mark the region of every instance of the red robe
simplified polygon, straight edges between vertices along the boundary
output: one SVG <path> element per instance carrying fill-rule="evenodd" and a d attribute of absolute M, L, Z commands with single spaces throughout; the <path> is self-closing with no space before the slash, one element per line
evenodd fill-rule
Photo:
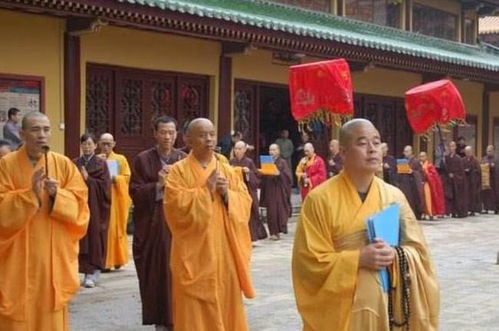
<path fill-rule="evenodd" d="M 327 179 L 326 168 L 324 160 L 318 155 L 316 155 L 311 159 L 303 158 L 300 162 L 297 168 L 296 173 L 298 180 L 300 184 L 300 191 L 303 201 L 307 194 L 314 188 L 318 186 Z M 308 186 L 304 186 L 302 178 L 304 173 L 307 179 L 310 179 L 312 185 Z"/>
<path fill-rule="evenodd" d="M 445 199 L 442 181 L 434 165 L 427 161 L 421 165 L 424 171 L 425 185 L 427 184 L 429 188 L 430 197 L 425 197 L 425 201 L 430 200 L 430 203 L 425 203 L 425 213 L 430 216 L 437 215 L 444 215 L 446 212 L 445 203 Z M 427 191 L 425 188 L 424 192 L 426 196 Z"/>

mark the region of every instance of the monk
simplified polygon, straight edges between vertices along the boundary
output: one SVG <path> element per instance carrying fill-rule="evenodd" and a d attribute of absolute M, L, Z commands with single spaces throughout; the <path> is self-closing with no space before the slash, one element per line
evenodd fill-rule
<path fill-rule="evenodd" d="M 378 271 L 389 266 L 392 274 L 400 282 L 399 261 L 394 249 L 378 238 L 372 243 L 368 243 L 365 222 L 367 218 L 393 203 L 400 204 L 400 246 L 404 252 L 409 266 L 410 314 L 408 320 L 411 330 L 438 331 L 439 297 L 436 275 L 422 231 L 404 194 L 398 189 L 375 176 L 382 158 L 380 135 L 372 123 L 364 119 L 355 119 L 344 124 L 340 131 L 340 145 L 344 168 L 342 172 L 311 192 L 303 204 L 296 232 L 292 261 L 293 282 L 297 306 L 302 318 L 305 331 L 318 330 L 353 331 L 390 331 L 390 315 L 388 309 L 388 297 L 380 285 Z M 393 302 L 395 322 L 401 323 L 399 299 Z M 392 283 L 397 291 L 401 283 Z"/>
<path fill-rule="evenodd" d="M 468 203 L 467 212 L 468 210 L 469 215 L 473 216 L 477 213 L 481 213 L 482 209 L 480 196 L 481 188 L 481 170 L 479 162 L 473 154 L 473 148 L 470 146 L 466 146 L 464 149 L 465 156 L 463 159 L 463 164 L 465 172 L 465 184 L 466 188 L 464 193 L 466 193 L 466 200 Z"/>
<path fill-rule="evenodd" d="M 338 174 L 342 169 L 342 162 L 341 157 L 339 151 L 339 144 L 338 140 L 334 139 L 332 139 L 329 144 L 329 155 L 327 165 L 327 177 L 330 178 Z"/>
<path fill-rule="evenodd" d="M 78 251 L 79 241 L 86 233 L 89 217 L 89 211 L 87 202 L 88 190 L 76 166 L 63 155 L 50 151 L 44 155 L 51 138 L 51 126 L 48 117 L 39 112 L 30 112 L 23 117 L 20 134 L 25 143 L 19 150 L 11 153 L 0 160 L 0 330 L 11 331 L 27 331 L 48 330 L 52 331 L 69 330 L 68 302 L 78 290 L 80 286 L 78 274 Z"/>
<path fill-rule="evenodd" d="M 10 142 L 9 142 L 6 140 L 0 140 L 0 159 L 4 157 L 6 155 L 12 151 L 11 148 Z"/>
<path fill-rule="evenodd" d="M 112 180 L 112 193 L 110 217 L 108 232 L 108 242 L 106 264 L 106 269 L 114 268 L 119 269 L 128 262 L 129 257 L 128 248 L 127 225 L 131 200 L 129 196 L 129 184 L 131 172 L 126 157 L 113 151 L 116 144 L 112 135 L 108 133 L 105 133 L 100 136 L 99 145 L 102 153 L 100 156 L 107 160 L 109 168 L 114 163 L 118 168 L 116 174 L 111 174 Z"/>
<path fill-rule="evenodd" d="M 422 214 L 424 210 L 423 193 L 423 176 L 421 164 L 414 156 L 412 146 L 407 145 L 404 149 L 403 153 L 408 162 L 410 168 L 409 173 L 397 173 L 399 187 L 406 197 L 417 219 L 421 219 Z"/>
<path fill-rule="evenodd" d="M 271 155 L 278 170 L 277 175 L 271 175 L 260 173 L 263 177 L 261 186 L 260 205 L 266 208 L 267 212 L 267 222 L 271 240 L 280 240 L 280 233 L 288 234 L 287 224 L 292 211 L 291 204 L 291 172 L 287 165 L 286 161 L 280 157 L 280 151 L 277 144 L 271 144 L 269 147 L 269 155 Z"/>
<path fill-rule="evenodd" d="M 310 143 L 306 143 L 304 146 L 304 151 L 305 155 L 300 161 L 298 165 L 296 170 L 296 174 L 298 182 L 300 189 L 302 200 L 304 200 L 308 193 L 313 189 L 318 186 L 327 179 L 325 164 L 323 159 L 318 155 L 315 152 L 314 146 Z"/>
<path fill-rule="evenodd" d="M 383 176 L 383 180 L 388 183 L 392 185 L 396 186 L 398 185 L 397 180 L 397 164 L 396 159 L 392 155 L 388 154 L 389 148 L 387 143 L 382 143 L 381 146 L 382 154 L 383 158 L 382 162 Z"/>
<path fill-rule="evenodd" d="M 487 171 L 489 178 L 488 183 L 482 183 L 482 187 L 481 196 L 483 203 L 483 210 L 487 213 L 492 210 L 496 215 L 499 211 L 499 193 L 497 183 L 499 176 L 497 173 L 499 167 L 496 167 L 497 161 L 495 154 L 495 149 L 493 145 L 489 145 L 486 150 L 486 155 L 482 159 L 482 165 L 487 165 L 483 171 Z M 482 181 L 486 176 L 487 174 L 482 174 Z"/>
<path fill-rule="evenodd" d="M 130 192 L 134 204 L 133 215 L 134 224 L 133 249 L 133 255 L 139 281 L 139 285 L 142 304 L 142 320 L 144 325 L 156 325 L 156 330 L 166 330 L 173 329 L 172 302 L 170 262 L 171 240 L 171 233 L 165 221 L 163 210 L 163 199 L 165 182 L 173 164 L 186 157 L 186 154 L 173 148 L 177 137 L 177 121 L 169 116 L 160 116 L 153 121 L 154 137 L 156 141 L 156 146 L 142 152 L 136 156 L 133 162 Z"/>
<path fill-rule="evenodd" d="M 449 154 L 445 156 L 444 163 L 446 175 L 443 180 L 445 195 L 447 202 L 447 212 L 451 214 L 452 217 L 456 218 L 460 218 L 468 216 L 467 208 L 468 204 L 466 197 L 465 174 L 463 160 L 456 152 L 456 143 L 452 141 L 448 144 L 449 148 Z"/>
<path fill-rule="evenodd" d="M 79 271 L 84 274 L 83 286 L 87 288 L 92 288 L 96 286 L 101 270 L 105 269 L 107 245 L 107 238 L 111 200 L 111 181 L 106 163 L 103 159 L 96 156 L 95 151 L 98 143 L 92 134 L 83 134 L 80 139 L 80 144 L 82 156 L 73 160 L 80 171 L 88 188 L 88 204 L 90 212 L 90 216 L 87 234 L 80 241 L 79 264 Z"/>
<path fill-rule="evenodd" d="M 424 189 L 423 193 L 424 199 L 424 214 L 432 219 L 436 216 L 442 216 L 446 214 L 445 199 L 442 181 L 435 167 L 428 159 L 426 152 L 420 152 L 419 158 L 423 171 L 423 177 Z"/>
<path fill-rule="evenodd" d="M 251 214 L 249 223 L 249 227 L 252 241 L 255 241 L 267 238 L 268 234 L 260 218 L 259 209 L 259 203 L 257 191 L 260 183 L 260 179 L 254 162 L 250 158 L 246 157 L 247 145 L 244 141 L 239 141 L 235 143 L 233 150 L 234 152 L 234 158 L 230 160 L 230 165 L 233 166 L 245 184 L 251 196 L 252 200 Z"/>
<path fill-rule="evenodd" d="M 230 165 L 218 161 L 214 152 L 216 141 L 215 128 L 209 119 L 199 118 L 190 123 L 186 132 L 188 145 L 192 148 L 189 156 L 173 165 L 166 180 L 164 203 L 165 218 L 172 234 L 172 246 L 170 267 L 172 273 L 173 311 L 175 331 L 218 331 L 233 330 L 244 331 L 248 329 L 242 298 L 242 294 L 249 299 L 255 296 L 250 276 L 251 240 L 248 224 L 251 211 L 251 198 L 244 184 Z"/>

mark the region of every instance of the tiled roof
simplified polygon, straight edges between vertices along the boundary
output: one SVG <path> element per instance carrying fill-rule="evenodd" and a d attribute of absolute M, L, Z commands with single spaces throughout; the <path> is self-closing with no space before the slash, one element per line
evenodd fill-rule
<path fill-rule="evenodd" d="M 332 41 L 406 55 L 414 56 L 449 63 L 494 71 L 499 71 L 499 53 L 479 45 L 470 45 L 427 36 L 398 29 L 377 25 L 324 13 L 316 12 L 295 7 L 272 3 L 261 0 L 117 0 L 121 2 L 136 4 L 203 17 L 232 22 L 242 25 L 288 33 L 300 36 Z"/>
<path fill-rule="evenodd" d="M 482 34 L 488 34 L 499 33 L 499 16 L 487 16 L 489 17 L 484 17 L 479 19 L 479 33 Z"/>

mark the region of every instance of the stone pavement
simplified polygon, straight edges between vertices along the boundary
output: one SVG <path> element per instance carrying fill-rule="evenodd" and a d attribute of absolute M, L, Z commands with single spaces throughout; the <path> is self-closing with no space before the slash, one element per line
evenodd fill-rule
<path fill-rule="evenodd" d="M 441 331 L 472 331 L 499 330 L 499 266 L 495 264 L 499 247 L 499 216 L 491 215 L 483 215 L 459 220 L 442 220 L 421 222 L 435 261 L 441 285 Z M 251 331 L 300 331 L 301 322 L 295 306 L 291 282 L 290 268 L 292 241 L 295 225 L 294 219 L 290 225 L 290 234 L 284 236 L 280 242 L 260 241 L 254 249 L 252 271 L 258 298 L 245 301 Z M 94 289 L 83 289 L 70 306 L 72 329 L 79 331 L 109 330 L 153 330 L 153 328 L 141 326 L 140 303 L 134 267 L 131 263 L 124 270 L 103 274 L 99 286 Z"/>

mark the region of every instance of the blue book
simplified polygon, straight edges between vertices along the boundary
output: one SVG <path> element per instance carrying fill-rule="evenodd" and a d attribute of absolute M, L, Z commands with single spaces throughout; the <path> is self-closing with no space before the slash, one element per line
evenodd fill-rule
<path fill-rule="evenodd" d="M 369 242 L 373 242 L 375 237 L 381 239 L 391 246 L 398 246 L 400 241 L 400 204 L 393 204 L 376 214 L 369 217 L 366 221 L 366 225 Z M 387 269 L 384 269 L 379 271 L 381 282 L 384 292 L 388 292 L 390 285 L 389 275 Z"/>
<path fill-rule="evenodd" d="M 107 164 L 110 176 L 112 178 L 116 177 L 119 173 L 119 165 L 117 161 L 115 160 L 107 160 Z"/>

